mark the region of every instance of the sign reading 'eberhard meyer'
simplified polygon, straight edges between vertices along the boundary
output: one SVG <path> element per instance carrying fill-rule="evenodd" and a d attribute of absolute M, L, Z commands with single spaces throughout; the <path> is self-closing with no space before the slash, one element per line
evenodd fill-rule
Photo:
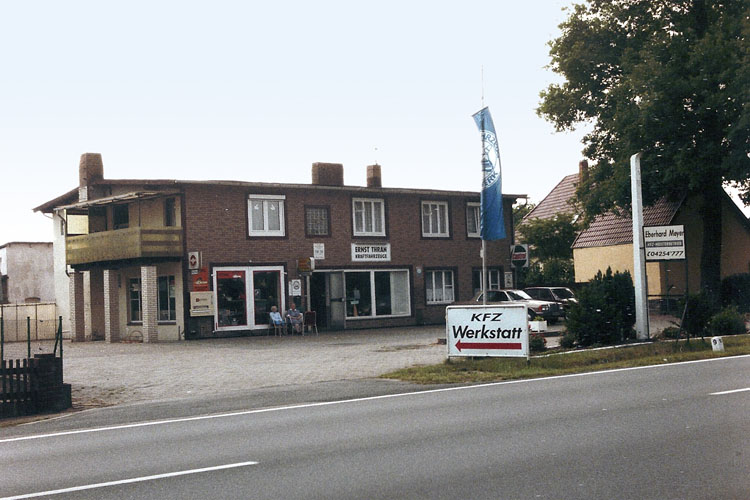
<path fill-rule="evenodd" d="M 358 262 L 371 261 L 389 262 L 391 259 L 391 252 L 390 243 L 380 244 L 371 244 L 351 243 L 351 249 L 352 261 Z"/>
<path fill-rule="evenodd" d="M 686 259 L 685 244 L 685 234 L 683 225 L 672 225 L 670 226 L 648 226 L 643 228 L 644 234 L 645 257 L 647 261 L 682 260 Z"/>
<path fill-rule="evenodd" d="M 525 304 L 508 304 L 506 305 L 476 306 L 450 306 L 446 308 L 446 330 L 448 349 L 448 356 L 483 356 L 506 357 L 528 357 L 529 350 L 528 341 L 528 323 L 527 308 Z"/>

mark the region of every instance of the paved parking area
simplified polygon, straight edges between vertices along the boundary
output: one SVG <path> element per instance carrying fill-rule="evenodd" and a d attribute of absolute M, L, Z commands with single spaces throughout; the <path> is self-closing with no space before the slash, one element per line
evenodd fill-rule
<path fill-rule="evenodd" d="M 103 342 L 64 343 L 64 381 L 72 384 L 74 407 L 81 408 L 199 396 L 215 396 L 232 392 L 287 385 L 297 385 L 317 382 L 364 379 L 409 366 L 442 363 L 446 358 L 448 348 L 437 340 L 445 337 L 444 325 L 322 333 L 318 336 L 248 337 L 209 339 L 154 344 L 132 343 L 110 344 Z M 26 357 L 26 342 L 5 344 L 5 358 Z M 32 352 L 52 352 L 52 343 L 32 342 Z M 554 338 L 548 340 L 548 346 L 557 345 Z"/>

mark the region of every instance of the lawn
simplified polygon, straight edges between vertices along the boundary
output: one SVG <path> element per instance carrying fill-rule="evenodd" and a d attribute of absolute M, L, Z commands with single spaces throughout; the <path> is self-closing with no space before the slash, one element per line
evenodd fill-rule
<path fill-rule="evenodd" d="M 632 367 L 750 354 L 750 336 L 745 335 L 723 337 L 725 352 L 713 352 L 709 339 L 692 339 L 689 343 L 684 340 L 678 342 L 662 341 L 644 344 L 607 348 L 567 351 L 552 351 L 534 356 L 528 362 L 522 358 L 451 358 L 440 364 L 407 368 L 386 374 L 381 377 L 423 384 L 472 383 L 532 378 Z"/>

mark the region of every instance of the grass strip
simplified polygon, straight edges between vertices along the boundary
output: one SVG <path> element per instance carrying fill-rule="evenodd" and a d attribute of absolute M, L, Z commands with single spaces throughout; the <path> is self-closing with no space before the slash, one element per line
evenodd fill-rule
<path fill-rule="evenodd" d="M 417 366 L 384 374 L 382 378 L 396 379 L 409 382 L 425 384 L 473 383 L 533 378 L 632 367 L 750 354 L 750 335 L 723 337 L 725 352 L 714 352 L 709 339 L 694 339 L 690 341 L 668 342 L 663 341 L 637 345 L 627 345 L 603 349 L 592 349 L 571 351 L 551 350 L 546 354 L 532 357 L 529 363 L 524 358 L 451 358 L 438 365 Z"/>

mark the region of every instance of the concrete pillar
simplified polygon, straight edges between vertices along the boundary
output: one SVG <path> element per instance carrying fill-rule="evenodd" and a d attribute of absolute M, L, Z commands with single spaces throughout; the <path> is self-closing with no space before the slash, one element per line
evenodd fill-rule
<path fill-rule="evenodd" d="M 158 342 L 158 287 L 156 266 L 141 266 L 141 295 L 142 311 L 143 333 L 143 342 Z"/>
<path fill-rule="evenodd" d="M 85 341 L 84 293 L 84 286 L 83 273 L 79 272 L 75 272 L 70 275 L 69 284 L 70 310 L 71 341 L 78 342 Z"/>
<path fill-rule="evenodd" d="M 104 304 L 105 338 L 106 342 L 115 343 L 121 341 L 120 330 L 119 299 L 118 272 L 111 270 L 104 270 L 103 274 L 104 288 Z"/>

